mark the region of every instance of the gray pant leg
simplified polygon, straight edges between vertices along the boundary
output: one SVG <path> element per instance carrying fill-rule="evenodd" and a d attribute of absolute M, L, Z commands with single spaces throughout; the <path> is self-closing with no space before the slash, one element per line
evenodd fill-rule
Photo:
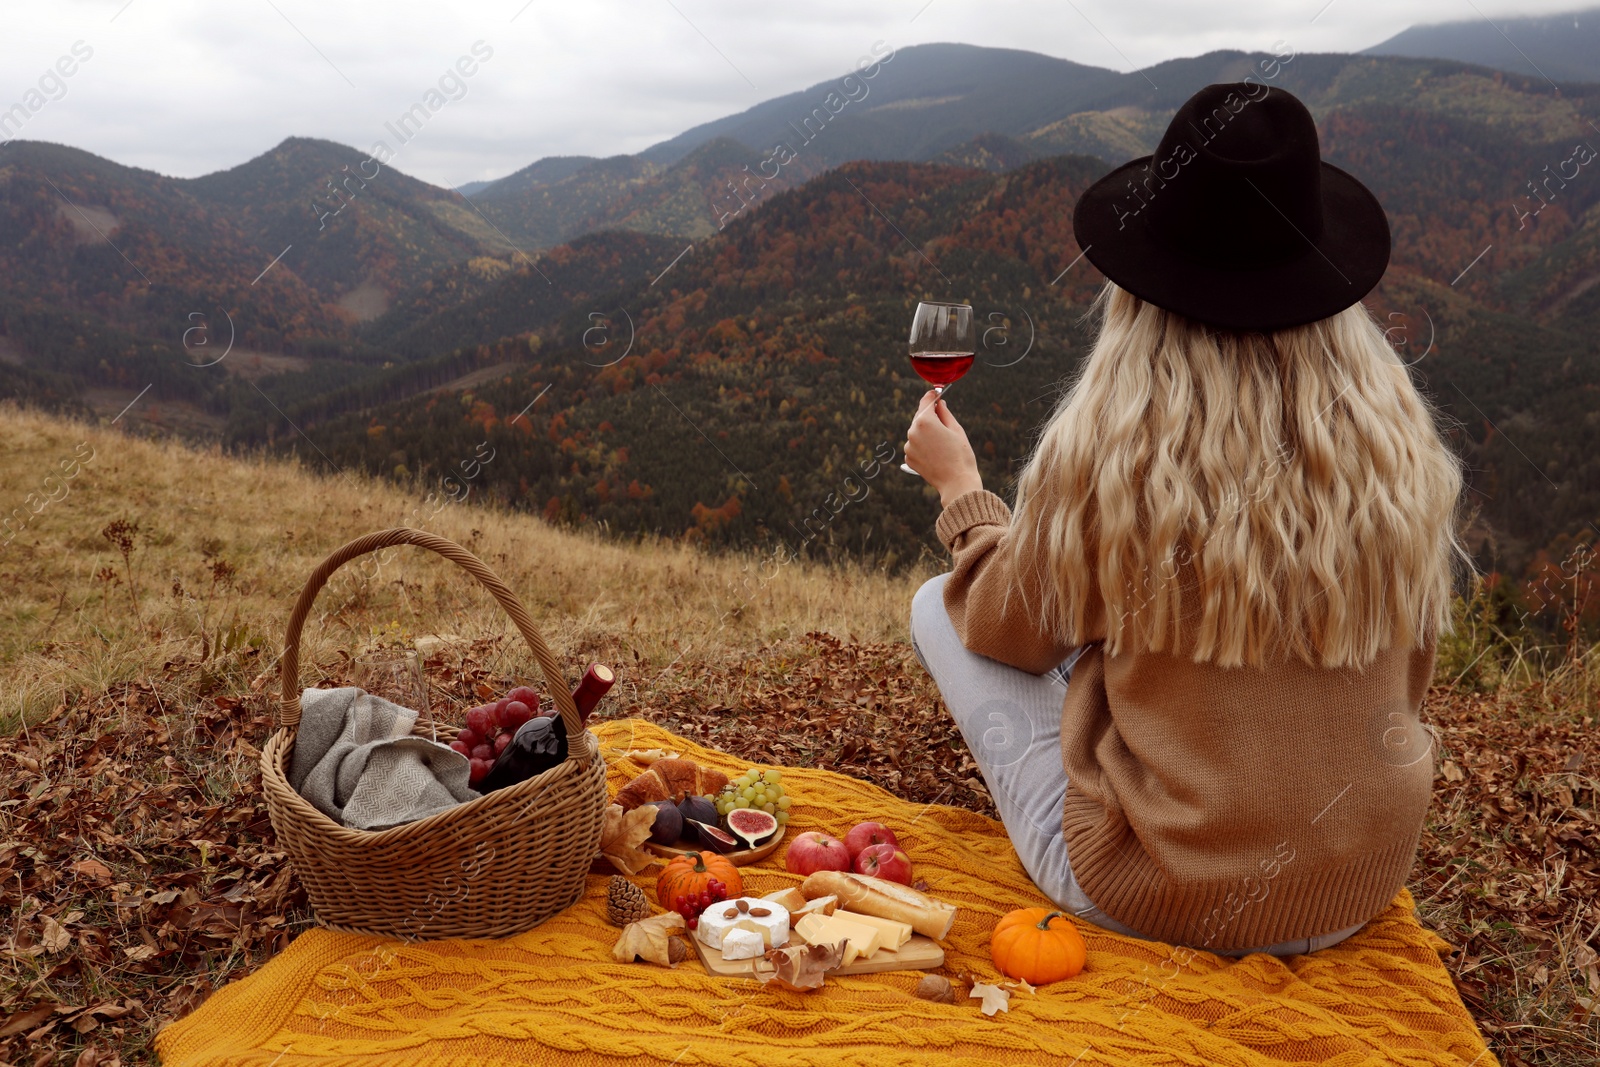
<path fill-rule="evenodd" d="M 935 682 L 985 780 L 1012 843 L 1027 873 L 1043 894 L 1064 910 L 1077 915 L 1094 908 L 1072 875 L 1061 820 L 1067 783 L 1060 756 L 1061 711 L 1071 664 L 1038 677 L 965 649 L 944 607 L 943 592 L 948 574 L 933 578 L 919 589 L 912 603 L 911 624 L 913 649 Z"/>

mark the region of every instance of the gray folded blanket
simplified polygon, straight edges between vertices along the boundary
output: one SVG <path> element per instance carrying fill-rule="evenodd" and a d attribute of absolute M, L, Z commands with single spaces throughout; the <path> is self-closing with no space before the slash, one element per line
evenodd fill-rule
<path fill-rule="evenodd" d="M 289 783 L 325 815 L 353 829 L 376 830 L 418 820 L 479 796 L 469 785 L 470 760 L 441 742 L 410 735 L 417 713 L 355 687 L 332 689 L 305 689 L 301 697 L 302 714 L 289 769 Z"/>

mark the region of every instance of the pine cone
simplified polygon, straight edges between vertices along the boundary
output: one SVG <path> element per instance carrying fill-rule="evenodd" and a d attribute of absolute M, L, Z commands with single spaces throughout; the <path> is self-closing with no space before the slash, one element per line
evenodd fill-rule
<path fill-rule="evenodd" d="M 621 875 L 614 875 L 609 879 L 606 910 L 608 921 L 619 927 L 625 927 L 629 924 L 649 917 L 652 909 L 644 892 L 636 885 Z"/>

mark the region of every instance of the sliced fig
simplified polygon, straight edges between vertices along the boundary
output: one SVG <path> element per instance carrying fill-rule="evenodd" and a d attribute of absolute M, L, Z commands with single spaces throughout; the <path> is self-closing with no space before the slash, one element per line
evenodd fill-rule
<path fill-rule="evenodd" d="M 739 850 L 739 840 L 715 826 L 692 819 L 685 819 L 686 825 L 694 828 L 700 844 L 718 853 L 724 854 Z"/>
<path fill-rule="evenodd" d="M 730 810 L 725 819 L 728 830 L 735 836 L 753 848 L 770 839 L 778 831 L 778 823 L 773 815 L 760 810 L 747 808 Z"/>

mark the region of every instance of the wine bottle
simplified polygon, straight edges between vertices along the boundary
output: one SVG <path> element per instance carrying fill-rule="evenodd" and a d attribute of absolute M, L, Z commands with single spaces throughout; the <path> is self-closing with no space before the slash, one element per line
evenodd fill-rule
<path fill-rule="evenodd" d="M 568 743 L 564 721 L 558 716 L 531 718 L 515 732 L 511 741 L 498 756 L 488 773 L 475 788 L 483 794 L 529 779 L 563 762 L 568 756 Z"/>
<path fill-rule="evenodd" d="M 561 763 L 568 756 L 568 739 L 564 722 L 556 712 L 532 718 L 516 731 L 511 741 L 496 759 L 490 771 L 476 787 L 480 793 L 486 793 L 531 778 Z M 582 723 L 614 683 L 615 675 L 611 668 L 593 663 L 571 695 Z"/>
<path fill-rule="evenodd" d="M 592 664 L 572 694 L 580 722 L 585 723 L 589 714 L 614 683 L 615 675 L 611 669 L 601 664 Z"/>

